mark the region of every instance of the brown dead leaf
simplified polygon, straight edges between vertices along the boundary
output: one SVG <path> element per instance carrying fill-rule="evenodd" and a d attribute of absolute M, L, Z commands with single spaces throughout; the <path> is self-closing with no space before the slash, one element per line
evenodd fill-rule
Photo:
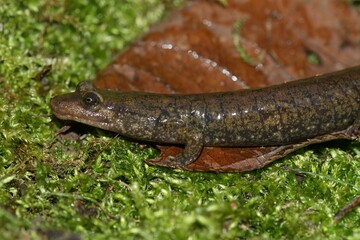
<path fill-rule="evenodd" d="M 228 0 L 227 8 L 213 1 L 198 1 L 188 1 L 184 8 L 175 12 L 165 21 L 155 26 L 148 33 L 119 55 L 103 70 L 94 78 L 94 85 L 99 88 L 167 93 L 192 93 L 230 91 L 246 88 L 261 87 L 349 67 L 360 63 L 360 10 L 340 0 L 336 1 L 324 0 L 314 1 L 292 0 L 277 1 L 273 0 L 254 1 L 246 0 Z M 213 171 L 247 171 L 259 168 L 301 147 L 323 140 L 330 140 L 334 138 L 349 138 L 349 136 L 333 134 L 319 137 L 309 142 L 280 147 L 234 148 L 205 148 L 197 161 L 184 168 L 190 170 Z M 182 149 L 170 146 L 161 146 L 162 155 L 155 161 L 151 161 L 151 164 L 161 165 L 161 161 L 169 154 L 173 155 Z"/>
<path fill-rule="evenodd" d="M 357 138 L 354 136 L 350 136 L 341 132 L 320 136 L 307 141 L 295 144 L 281 146 L 267 147 L 228 148 L 214 148 L 208 147 L 204 148 L 200 158 L 193 163 L 185 166 L 172 165 L 168 162 L 164 163 L 164 161 L 168 155 L 174 156 L 183 151 L 183 148 L 174 146 L 157 146 L 161 150 L 161 154 L 158 158 L 150 160 L 146 160 L 146 162 L 152 165 L 176 168 L 180 168 L 185 170 L 225 172 L 244 172 L 259 169 L 276 160 L 283 157 L 288 154 L 304 147 L 314 144 L 321 143 L 337 139 L 344 139 L 353 140 Z"/>

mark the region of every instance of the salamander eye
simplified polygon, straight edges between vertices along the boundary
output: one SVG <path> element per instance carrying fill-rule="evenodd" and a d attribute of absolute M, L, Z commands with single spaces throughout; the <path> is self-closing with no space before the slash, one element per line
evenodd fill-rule
<path fill-rule="evenodd" d="M 87 106 L 97 106 L 101 101 L 101 97 L 98 93 L 94 92 L 86 92 L 83 96 L 83 103 Z"/>

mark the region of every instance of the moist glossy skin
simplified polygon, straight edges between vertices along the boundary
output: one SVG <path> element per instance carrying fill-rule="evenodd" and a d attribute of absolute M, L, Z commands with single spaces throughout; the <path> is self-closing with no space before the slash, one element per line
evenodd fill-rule
<path fill-rule="evenodd" d="M 226 146 L 233 147 L 262 146 L 272 146 L 296 143 L 321 135 L 344 130 L 348 133 L 359 129 L 360 83 L 360 66 L 337 72 L 259 89 L 253 89 L 219 93 L 182 95 L 170 94 L 157 94 L 134 92 L 125 92 L 95 89 L 89 82 L 80 83 L 76 92 L 54 97 L 51 101 L 51 107 L 54 114 L 60 119 L 71 120 L 119 133 L 124 136 L 158 143 L 185 144 L 184 152 L 174 157 L 170 156 L 167 161 L 174 161 L 178 164 L 184 166 L 196 160 L 204 146 Z"/>

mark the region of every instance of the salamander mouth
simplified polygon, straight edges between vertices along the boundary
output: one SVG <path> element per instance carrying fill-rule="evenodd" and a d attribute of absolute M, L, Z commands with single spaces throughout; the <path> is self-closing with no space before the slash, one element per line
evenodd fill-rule
<path fill-rule="evenodd" d="M 111 130 L 109 129 L 109 125 L 107 122 L 101 121 L 94 121 L 87 119 L 83 118 L 68 114 L 64 115 L 53 112 L 56 117 L 57 118 L 61 120 L 78 122 L 79 123 L 95 127 L 100 128 L 106 130 Z"/>

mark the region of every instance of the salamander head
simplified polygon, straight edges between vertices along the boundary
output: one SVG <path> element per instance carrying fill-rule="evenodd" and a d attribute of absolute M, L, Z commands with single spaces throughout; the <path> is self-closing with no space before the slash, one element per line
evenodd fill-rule
<path fill-rule="evenodd" d="M 53 114 L 58 118 L 64 120 L 70 120 L 111 131 L 118 131 L 120 126 L 113 126 L 117 122 L 112 99 L 105 98 L 107 90 L 98 90 L 94 88 L 90 82 L 86 81 L 79 84 L 75 92 L 56 96 L 51 99 L 50 104 Z"/>

